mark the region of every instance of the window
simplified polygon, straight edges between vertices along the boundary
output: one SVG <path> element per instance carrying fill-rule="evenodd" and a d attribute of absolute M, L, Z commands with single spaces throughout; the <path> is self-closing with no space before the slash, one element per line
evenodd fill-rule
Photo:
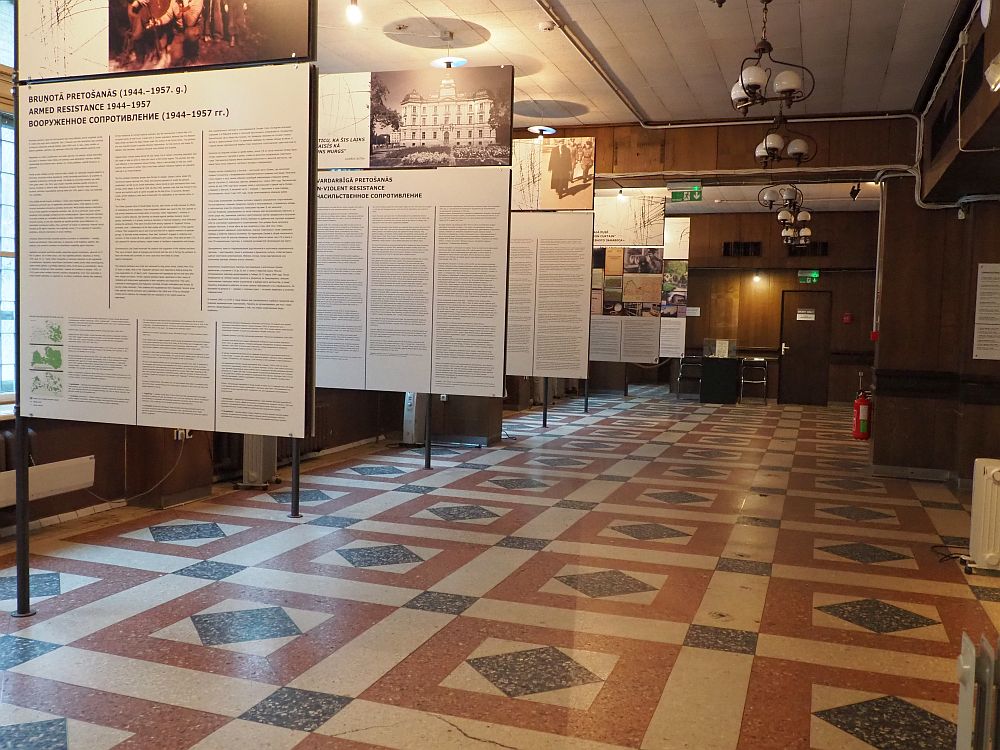
<path fill-rule="evenodd" d="M 422 117 L 421 120 L 421 125 L 426 125 L 426 117 Z"/>
<path fill-rule="evenodd" d="M 415 131 L 411 133 L 411 139 L 415 141 L 417 136 Z"/>
<path fill-rule="evenodd" d="M 484 103 L 482 102 L 480 102 L 478 106 L 479 113 L 484 111 Z"/>
<path fill-rule="evenodd" d="M 484 122 L 484 118 L 483 114 L 479 114 L 478 117 L 478 123 L 481 124 Z"/>
<path fill-rule="evenodd" d="M 450 118 L 447 114 L 444 118 L 444 124 L 446 125 L 450 123 Z"/>
<path fill-rule="evenodd" d="M 421 112 L 422 114 L 426 114 L 426 110 L 427 110 L 426 106 L 424 106 L 420 109 L 422 110 Z"/>
<path fill-rule="evenodd" d="M 432 140 L 436 140 L 438 137 L 437 131 L 434 131 L 432 134 Z"/>
<path fill-rule="evenodd" d="M 438 124 L 438 120 L 437 116 L 434 116 L 433 119 L 433 124 L 436 125 Z"/>
<path fill-rule="evenodd" d="M 479 138 L 483 138 L 483 133 L 485 132 L 481 129 L 477 132 L 479 132 Z"/>
<path fill-rule="evenodd" d="M 473 118 L 471 114 L 468 117 L 468 123 L 469 125 L 473 124 Z"/>
<path fill-rule="evenodd" d="M 424 140 L 426 139 L 426 132 L 424 131 L 422 132 L 421 133 L 421 139 Z"/>

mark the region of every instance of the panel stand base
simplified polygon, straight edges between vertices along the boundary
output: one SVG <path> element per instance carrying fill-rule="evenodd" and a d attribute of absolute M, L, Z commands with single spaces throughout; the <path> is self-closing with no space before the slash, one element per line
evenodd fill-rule
<path fill-rule="evenodd" d="M 300 511 L 300 441 L 296 438 L 292 438 L 292 477 L 290 511 L 287 517 L 297 519 L 303 517 Z"/>

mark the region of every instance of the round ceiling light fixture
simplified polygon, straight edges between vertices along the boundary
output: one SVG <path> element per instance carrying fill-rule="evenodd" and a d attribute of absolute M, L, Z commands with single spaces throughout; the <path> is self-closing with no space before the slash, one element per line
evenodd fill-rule
<path fill-rule="evenodd" d="M 359 25 L 363 19 L 363 14 L 358 4 L 358 0 L 350 0 L 350 1 L 346 9 L 346 16 L 347 20 L 350 25 Z"/>
<path fill-rule="evenodd" d="M 536 135 L 543 136 L 553 135 L 557 132 L 556 128 L 544 125 L 534 125 L 527 128 L 528 131 Z"/>
<path fill-rule="evenodd" d="M 431 62 L 432 67 L 438 68 L 449 69 L 462 67 L 468 63 L 468 59 L 456 56 L 449 55 L 436 59 Z"/>
<path fill-rule="evenodd" d="M 793 130 L 788 126 L 788 122 L 780 110 L 773 123 L 767 131 L 764 138 L 755 149 L 755 158 L 764 169 L 769 168 L 780 162 L 787 160 L 794 161 L 797 166 L 810 161 L 816 156 L 817 146 L 815 140 L 808 135 Z"/>
<path fill-rule="evenodd" d="M 778 223 L 782 227 L 781 232 L 782 241 L 787 245 L 810 245 L 812 240 L 812 231 L 808 225 L 812 218 L 812 212 L 804 206 L 804 196 L 801 190 L 792 184 L 773 185 L 762 188 L 758 195 L 758 203 L 769 210 L 778 209 L 776 216 Z"/>

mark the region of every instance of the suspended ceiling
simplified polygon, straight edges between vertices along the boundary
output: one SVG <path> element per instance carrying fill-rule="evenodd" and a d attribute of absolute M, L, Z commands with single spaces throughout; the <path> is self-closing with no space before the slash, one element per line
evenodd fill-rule
<path fill-rule="evenodd" d="M 711 0 L 359 0 L 365 16 L 361 27 L 347 26 L 344 11 L 348 0 L 319 0 L 319 62 L 323 73 L 420 68 L 449 49 L 440 32 L 454 33 L 451 49 L 477 65 L 515 65 L 515 127 L 543 121 L 562 126 L 632 122 L 637 118 L 559 29 L 540 31 L 539 24 L 549 20 L 541 4 L 547 4 L 596 55 L 615 81 L 637 102 L 646 121 L 714 120 L 734 117 L 728 92 L 738 76 L 741 60 L 751 52 L 761 32 L 759 0 L 728 0 L 721 9 Z M 792 110 L 793 116 L 913 110 L 954 15 L 967 12 L 969 0 L 772 0 L 767 33 L 775 48 L 774 57 L 810 66 L 817 78 L 815 95 Z"/>

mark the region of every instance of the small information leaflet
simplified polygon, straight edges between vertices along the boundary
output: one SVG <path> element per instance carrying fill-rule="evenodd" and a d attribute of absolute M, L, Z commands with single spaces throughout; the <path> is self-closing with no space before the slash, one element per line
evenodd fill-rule
<path fill-rule="evenodd" d="M 507 375 L 570 378 L 587 378 L 593 215 L 588 212 L 540 213 L 536 212 L 516 212 L 511 215 L 510 284 L 508 310 Z"/>
<path fill-rule="evenodd" d="M 973 352 L 973 359 L 1000 360 L 1000 264 L 979 264 L 977 284 L 977 296 Z"/>
<path fill-rule="evenodd" d="M 318 179 L 317 230 L 317 384 L 321 387 L 502 397 L 507 283 L 510 186 L 510 168 L 471 168 L 467 170 L 407 170 L 321 173 Z"/>
<path fill-rule="evenodd" d="M 19 110 L 21 279 L 21 405 L 26 416 L 256 434 L 304 436 L 305 423 L 310 194 L 312 187 L 310 121 L 312 66 L 303 64 L 121 79 L 38 84 L 22 90 Z M 259 106 L 259 92 L 268 91 L 268 107 Z"/>

